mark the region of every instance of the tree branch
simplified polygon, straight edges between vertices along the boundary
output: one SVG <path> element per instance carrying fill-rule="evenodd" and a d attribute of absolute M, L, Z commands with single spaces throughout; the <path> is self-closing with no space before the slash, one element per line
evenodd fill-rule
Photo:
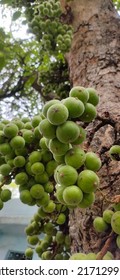
<path fill-rule="evenodd" d="M 20 77 L 17 84 L 10 92 L 11 93 L 7 93 L 8 89 L 8 86 L 7 88 L 2 95 L 1 93 L 0 95 L 0 100 L 14 96 L 15 96 L 16 93 L 21 91 L 22 90 L 23 90 L 25 82 L 23 82 L 23 77 Z"/>

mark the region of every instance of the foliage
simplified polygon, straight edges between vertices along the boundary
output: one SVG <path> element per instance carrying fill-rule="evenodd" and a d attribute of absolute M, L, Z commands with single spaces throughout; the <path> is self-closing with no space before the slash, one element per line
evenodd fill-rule
<path fill-rule="evenodd" d="M 5 66 L 11 59 L 11 53 L 12 55 L 9 43 L 10 39 L 10 34 L 5 34 L 4 30 L 2 29 L 4 28 L 0 28 L 0 69 L 1 71 L 4 66 L 5 68 Z"/>
<path fill-rule="evenodd" d="M 1 112 L 3 112 L 6 103 L 10 102 L 10 97 L 12 101 L 13 99 L 12 106 L 10 112 L 14 109 L 14 106 L 17 106 L 15 111 L 17 115 L 17 107 L 20 108 L 21 106 L 21 102 L 25 103 L 25 99 L 32 102 L 33 106 L 31 109 L 35 112 L 35 107 L 39 108 L 34 100 L 39 99 L 40 101 L 40 96 L 36 90 L 32 86 L 37 79 L 37 72 L 39 64 L 39 50 L 38 43 L 34 40 L 26 40 L 22 41 L 14 39 L 11 34 L 7 34 L 7 43 L 4 39 L 5 48 L 1 48 L 5 54 L 4 65 L 1 64 L 1 68 L 0 85 L 1 83 L 0 90 Z M 26 107 L 28 107 L 27 102 L 26 103 Z M 3 41 L 3 35 L 2 38 Z M 40 86 L 39 89 L 40 92 Z M 2 42 L 1 45 L 2 47 Z"/>
<path fill-rule="evenodd" d="M 114 2 L 116 9 L 117 7 L 118 12 L 120 9 L 120 0 L 113 0 L 113 4 Z"/>
<path fill-rule="evenodd" d="M 71 42 L 72 30 L 70 26 L 61 22 L 61 17 L 62 13 L 59 5 L 59 1 L 52 1 L 49 5 L 49 15 L 44 14 L 44 9 L 42 8 L 48 9 L 46 6 L 48 1 L 38 3 L 34 1 L 34 6 L 29 4 L 33 1 L 24 2 L 25 10 L 17 10 L 13 13 L 12 20 L 15 21 L 22 15 L 24 14 L 26 18 L 22 23 L 27 23 L 29 27 L 27 32 L 32 32 L 31 39 L 27 40 L 15 40 L 10 33 L 10 42 L 11 54 L 10 61 L 3 64 L 1 62 L 1 66 L 3 69 L 1 77 L 1 84 L 3 85 L 1 88 L 1 99 L 7 98 L 12 96 L 17 100 L 24 96 L 29 96 L 36 93 L 36 95 L 41 94 L 43 100 L 49 100 L 55 97 L 59 99 L 67 95 L 70 89 L 69 75 L 68 70 L 68 66 L 64 56 L 64 53 L 69 49 Z M 15 0 L 14 6 L 16 7 L 18 4 Z M 13 1 L 8 3 L 13 6 Z M 4 78 L 5 74 L 8 79 L 6 78 L 4 83 Z M 23 4 L 20 0 L 19 3 L 21 5 Z M 53 81 L 54 78 L 54 83 L 49 81 Z"/>

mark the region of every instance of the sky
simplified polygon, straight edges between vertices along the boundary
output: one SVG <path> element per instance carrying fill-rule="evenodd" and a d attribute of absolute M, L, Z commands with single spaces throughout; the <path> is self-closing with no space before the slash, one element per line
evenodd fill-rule
<path fill-rule="evenodd" d="M 21 21 L 23 21 L 19 19 L 17 20 L 11 25 L 12 20 L 11 20 L 13 12 L 10 8 L 5 8 L 5 7 L 0 5 L 0 27 L 3 27 L 6 32 L 12 31 L 13 36 L 17 39 L 18 38 L 23 39 L 28 38 L 28 35 L 30 38 L 30 34 L 27 33 L 27 25 L 25 25 L 21 24 Z M 23 20 L 25 19 L 24 17 Z M 4 9 L 2 8 L 4 7 Z"/>

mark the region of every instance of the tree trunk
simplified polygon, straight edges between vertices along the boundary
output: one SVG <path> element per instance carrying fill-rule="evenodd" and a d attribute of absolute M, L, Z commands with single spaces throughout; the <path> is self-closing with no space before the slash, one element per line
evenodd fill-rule
<path fill-rule="evenodd" d="M 119 162 L 114 162 L 110 160 L 108 152 L 111 146 L 115 144 L 120 144 L 120 18 L 115 10 L 111 0 L 76 0 L 68 2 L 73 14 L 73 19 L 72 23 L 74 28 L 74 35 L 72 45 L 70 52 L 67 56 L 70 72 L 70 78 L 72 86 L 79 85 L 86 87 L 93 87 L 98 90 L 100 98 L 100 102 L 97 108 L 98 114 L 96 120 L 91 123 L 86 127 L 87 133 L 87 141 L 85 144 L 85 150 L 91 150 L 98 153 L 102 161 L 102 167 L 98 173 L 100 180 L 100 190 L 96 192 L 96 199 L 93 206 L 84 210 L 80 209 L 71 210 L 70 217 L 70 233 L 73 241 L 72 244 L 72 252 L 97 252 L 104 248 L 104 253 L 109 249 L 114 255 L 115 259 L 120 259 L 120 251 L 116 246 L 115 240 L 116 236 L 114 233 L 108 241 L 111 231 L 110 229 L 105 233 L 100 234 L 96 233 L 93 227 L 93 219 L 97 216 L 102 216 L 103 211 L 108 207 L 112 207 L 112 204 L 107 200 L 111 201 L 114 195 L 120 194 L 120 166 Z M 60 0 L 63 10 L 65 10 L 65 1 Z"/>

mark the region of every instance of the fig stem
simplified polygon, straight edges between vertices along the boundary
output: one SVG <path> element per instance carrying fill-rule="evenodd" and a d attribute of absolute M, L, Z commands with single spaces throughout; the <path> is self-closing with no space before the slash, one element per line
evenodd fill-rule
<path fill-rule="evenodd" d="M 100 252 L 99 252 L 97 257 L 96 260 L 102 260 L 104 256 L 108 250 L 112 240 L 114 237 L 114 233 L 112 230 L 106 241 L 103 247 Z"/>

